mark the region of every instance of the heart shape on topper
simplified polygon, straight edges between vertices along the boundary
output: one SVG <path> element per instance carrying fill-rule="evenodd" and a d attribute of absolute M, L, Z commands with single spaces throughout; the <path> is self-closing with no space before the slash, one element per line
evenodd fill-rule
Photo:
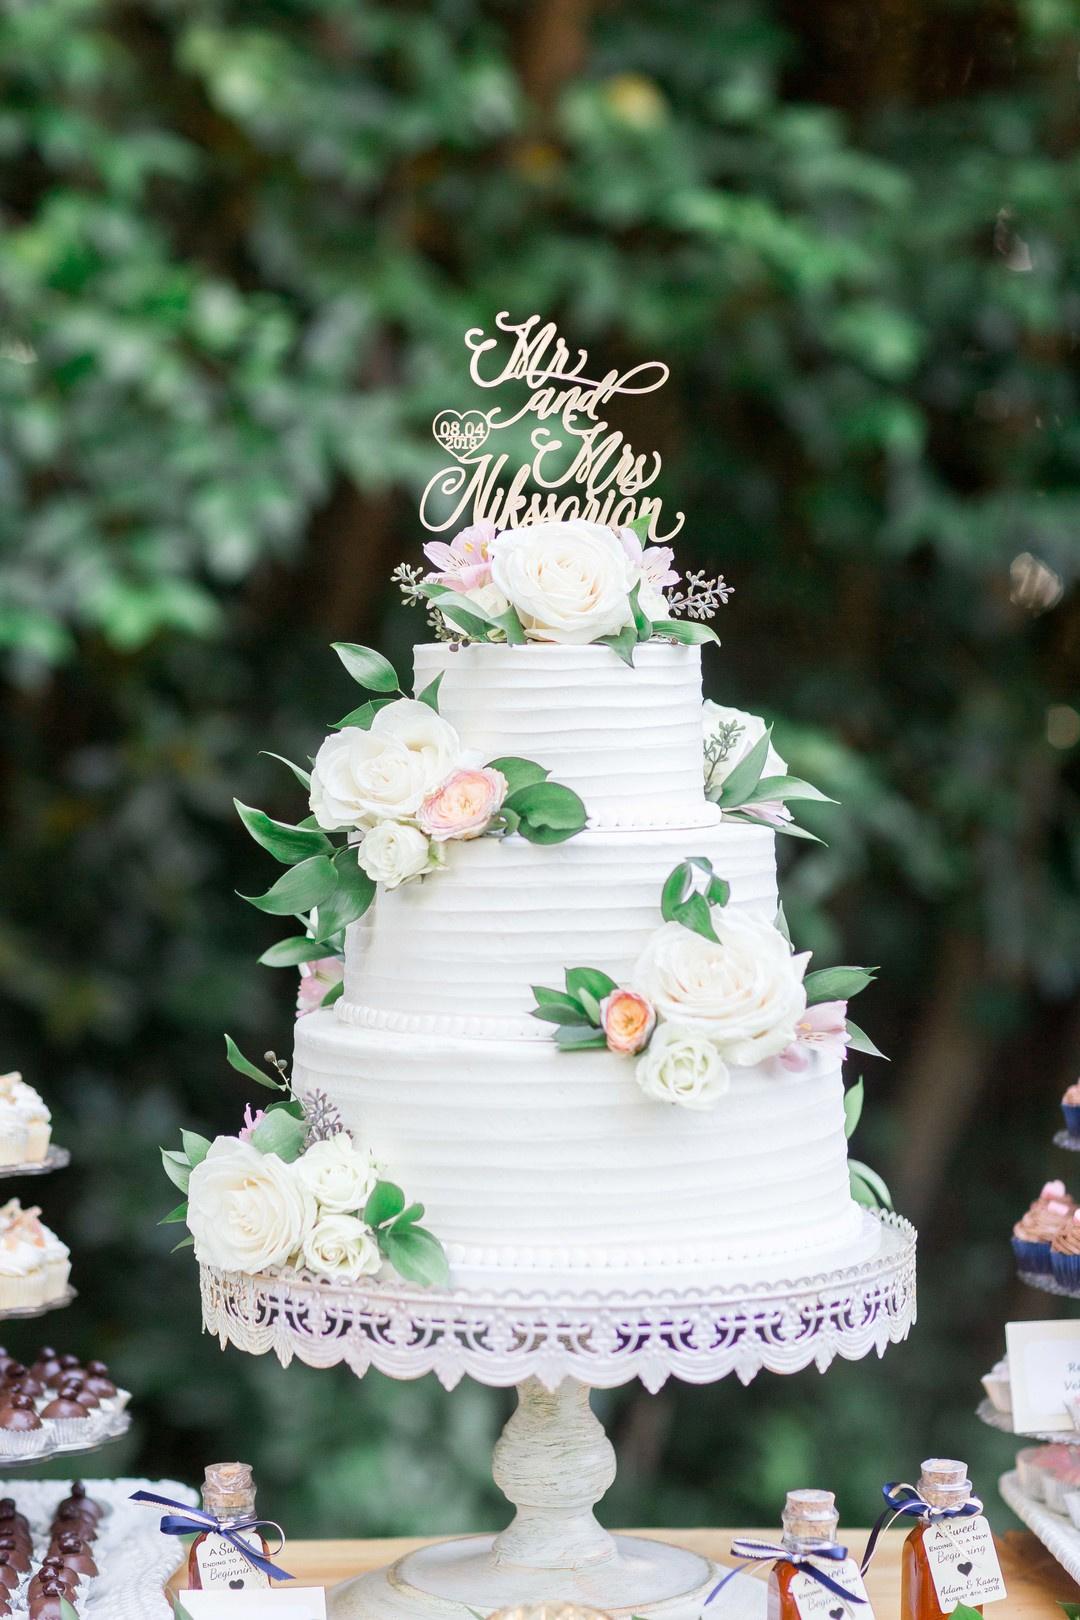
<path fill-rule="evenodd" d="M 841 1620 L 845 1612 L 843 1606 L 839 1607 L 833 1608 L 828 1611 L 830 1620 Z"/>
<path fill-rule="evenodd" d="M 463 413 L 448 409 L 437 414 L 432 425 L 433 435 L 438 443 L 461 461 L 465 461 L 483 446 L 490 433 L 490 418 L 479 410 L 470 410 Z"/>
<path fill-rule="evenodd" d="M 241 1578 L 229 1580 L 229 1588 L 234 1590 L 243 1589 L 245 1588 L 245 1581 Z"/>
<path fill-rule="evenodd" d="M 958 1571 L 962 1576 L 967 1577 L 972 1573 L 973 1565 L 972 1561 L 965 1561 L 957 1564 Z"/>

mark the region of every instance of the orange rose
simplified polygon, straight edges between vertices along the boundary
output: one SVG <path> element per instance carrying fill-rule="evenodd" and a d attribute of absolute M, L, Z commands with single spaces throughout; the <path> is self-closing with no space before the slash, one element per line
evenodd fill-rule
<path fill-rule="evenodd" d="M 610 993 L 600 1004 L 601 1022 L 609 1050 L 625 1054 L 633 1054 L 641 1051 L 649 1041 L 656 1023 L 656 1013 L 648 1000 L 633 990 L 621 988 Z"/>

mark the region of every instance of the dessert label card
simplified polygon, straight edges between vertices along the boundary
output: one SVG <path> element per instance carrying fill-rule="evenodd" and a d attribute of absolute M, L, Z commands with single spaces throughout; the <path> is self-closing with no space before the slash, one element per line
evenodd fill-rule
<path fill-rule="evenodd" d="M 950 1614 L 960 1604 L 975 1607 L 1004 1599 L 1007 1595 L 990 1526 L 986 1518 L 980 1515 L 969 1519 L 954 1519 L 931 1525 L 927 1531 L 923 1542 L 940 1610 Z"/>
<path fill-rule="evenodd" d="M 808 1574 L 796 1574 L 791 1581 L 790 1592 L 801 1620 L 874 1620 L 873 1610 L 868 1600 L 863 1580 L 855 1560 L 849 1559 L 841 1564 L 822 1563 L 823 1572 L 852 1595 L 853 1601 L 845 1602 L 835 1593 L 830 1591 Z"/>
<path fill-rule="evenodd" d="M 1080 1395 L 1080 1320 L 1008 1322 L 1006 1331 L 1013 1404 L 1013 1424 L 1016 1432 L 1073 1431 L 1075 1426 L 1066 1402 Z"/>
<path fill-rule="evenodd" d="M 238 1590 L 220 1589 L 184 1592 L 180 1596 L 180 1614 L 189 1616 L 191 1620 L 264 1620 L 326 1620 L 325 1588 L 284 1586 L 267 1590 Z"/>
<path fill-rule="evenodd" d="M 267 1589 L 270 1583 L 267 1575 L 247 1561 L 241 1552 L 222 1536 L 210 1535 L 201 1543 L 196 1552 L 196 1560 L 203 1589 L 227 1589 L 233 1591 L 252 1589 Z M 254 1534 L 236 1537 L 258 1554 L 264 1549 Z"/>

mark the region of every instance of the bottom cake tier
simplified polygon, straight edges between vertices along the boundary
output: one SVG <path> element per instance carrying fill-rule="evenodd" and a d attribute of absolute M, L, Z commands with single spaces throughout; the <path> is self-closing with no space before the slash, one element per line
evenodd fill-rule
<path fill-rule="evenodd" d="M 445 1245 L 455 1285 L 498 1273 L 594 1288 L 602 1278 L 616 1288 L 661 1275 L 685 1284 L 801 1277 L 872 1257 L 880 1241 L 880 1227 L 850 1196 L 840 1063 L 816 1058 L 798 1074 L 777 1063 L 733 1071 L 730 1089 L 710 1111 L 696 1111 L 649 1099 L 635 1084 L 633 1061 L 604 1052 L 561 1053 L 550 1042 L 493 1041 L 399 1034 L 351 1027 L 327 1011 L 308 1015 L 297 1026 L 294 1083 L 299 1096 L 320 1089 L 336 1104 L 357 1142 L 371 1148 L 381 1172 L 426 1206 L 425 1223 Z"/>

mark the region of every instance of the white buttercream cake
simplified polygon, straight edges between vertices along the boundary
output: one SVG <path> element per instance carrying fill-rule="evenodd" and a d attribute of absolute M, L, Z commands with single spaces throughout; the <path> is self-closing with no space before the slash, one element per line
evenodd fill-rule
<path fill-rule="evenodd" d="M 333 1008 L 309 1014 L 297 1026 L 294 1081 L 298 1094 L 323 1089 L 387 1173 L 427 1206 L 425 1221 L 445 1245 L 455 1283 L 485 1279 L 555 1288 L 626 1289 L 663 1273 L 687 1286 L 797 1278 L 871 1256 L 880 1227 L 850 1197 L 840 1061 L 817 1052 L 796 1072 L 775 1061 L 735 1069 L 728 1091 L 706 1112 L 659 1103 L 635 1085 L 627 1058 L 610 1050 L 563 1053 L 531 1013 L 533 985 L 559 986 L 566 968 L 590 964 L 624 983 L 659 921 L 660 886 L 679 860 L 702 855 L 731 887 L 730 906 L 771 924 L 777 911 L 774 835 L 769 826 L 724 819 L 703 788 L 700 648 L 643 643 L 631 669 L 607 646 L 435 644 L 415 648 L 415 691 L 442 675 L 438 708 L 481 761 L 512 755 L 536 761 L 582 796 L 589 828 L 566 843 L 542 847 L 514 837 L 448 843 L 445 866 L 427 879 L 380 891 L 366 916 L 348 931 L 344 994 Z"/>

